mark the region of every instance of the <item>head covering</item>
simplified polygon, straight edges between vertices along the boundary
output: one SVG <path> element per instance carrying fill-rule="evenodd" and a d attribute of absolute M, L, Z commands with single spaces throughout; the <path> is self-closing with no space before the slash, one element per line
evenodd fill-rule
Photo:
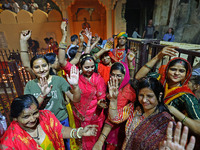
<path fill-rule="evenodd" d="M 163 69 L 160 70 L 163 70 L 163 73 L 159 72 L 162 74 L 161 80 L 160 80 L 163 85 L 164 86 L 165 86 L 167 78 L 167 74 L 169 67 L 170 63 L 173 61 L 178 59 L 183 61 L 187 64 L 188 68 L 187 73 L 185 79 L 181 84 L 183 85 L 181 86 L 186 85 L 187 85 L 188 82 L 190 78 L 192 73 L 192 69 L 190 63 L 186 60 L 182 58 L 178 57 L 174 57 L 176 58 L 171 59 L 166 66 L 165 68 L 165 65 Z"/>
<path fill-rule="evenodd" d="M 120 85 L 118 90 L 122 89 L 125 85 L 127 85 L 130 79 L 129 70 L 128 65 L 127 64 L 123 62 L 118 62 L 120 63 L 124 66 L 125 72 L 124 78 L 121 84 Z"/>
<path fill-rule="evenodd" d="M 122 36 L 126 37 L 127 39 L 128 36 L 126 32 L 121 32 L 117 34 L 117 38 L 121 37 Z"/>
<path fill-rule="evenodd" d="M 196 76 L 200 76 L 200 68 L 198 68 L 192 71 L 192 75 Z"/>

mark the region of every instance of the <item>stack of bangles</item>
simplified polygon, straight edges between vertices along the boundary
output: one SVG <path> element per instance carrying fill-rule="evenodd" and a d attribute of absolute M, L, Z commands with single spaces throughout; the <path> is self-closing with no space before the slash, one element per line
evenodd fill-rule
<path fill-rule="evenodd" d="M 98 59 L 98 57 L 95 53 L 93 56 L 94 57 L 97 59 Z"/>
<path fill-rule="evenodd" d="M 82 138 L 82 135 L 81 137 L 79 133 L 81 129 L 82 131 L 83 129 L 83 127 L 81 127 L 77 129 L 75 128 L 73 128 L 70 133 L 70 137 L 73 138 Z"/>

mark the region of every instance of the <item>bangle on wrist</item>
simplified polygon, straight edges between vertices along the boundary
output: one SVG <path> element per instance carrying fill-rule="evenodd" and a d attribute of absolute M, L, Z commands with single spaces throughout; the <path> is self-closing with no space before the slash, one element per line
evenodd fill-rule
<path fill-rule="evenodd" d="M 79 135 L 80 130 L 83 130 L 83 127 L 79 127 L 81 128 L 78 128 L 77 132 L 77 136 L 78 138 L 82 138 L 83 137 Z"/>
<path fill-rule="evenodd" d="M 113 110 L 117 110 L 117 106 L 116 108 L 109 106 L 109 109 Z"/>
<path fill-rule="evenodd" d="M 59 45 L 59 49 L 61 49 L 65 50 L 67 47 L 67 43 L 60 42 Z"/>
<path fill-rule="evenodd" d="M 128 69 L 133 70 L 136 68 L 133 67 Z"/>
<path fill-rule="evenodd" d="M 146 64 L 144 66 L 150 69 L 151 70 L 153 68 L 151 67 Z"/>
<path fill-rule="evenodd" d="M 105 140 L 107 137 L 105 134 L 101 133 L 103 136 Z"/>
<path fill-rule="evenodd" d="M 28 53 L 28 51 L 19 51 L 21 52 Z"/>
<path fill-rule="evenodd" d="M 70 138 L 74 138 L 73 134 L 74 130 L 77 130 L 73 128 L 70 133 Z"/>
<path fill-rule="evenodd" d="M 44 96 L 41 94 L 38 96 L 44 99 L 46 96 Z"/>
<path fill-rule="evenodd" d="M 187 117 L 186 115 L 182 121 L 181 121 L 183 125 L 185 121 L 186 121 Z"/>

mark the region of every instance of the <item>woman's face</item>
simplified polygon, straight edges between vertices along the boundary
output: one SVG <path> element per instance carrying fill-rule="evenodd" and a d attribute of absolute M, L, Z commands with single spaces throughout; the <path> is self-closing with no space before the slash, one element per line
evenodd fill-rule
<path fill-rule="evenodd" d="M 83 75 L 89 78 L 90 77 L 91 77 L 95 69 L 95 65 L 93 60 L 91 59 L 87 60 L 86 60 L 82 67 Z"/>
<path fill-rule="evenodd" d="M 49 75 L 49 71 L 50 67 L 46 61 L 45 59 L 41 58 L 37 59 L 33 62 L 33 68 L 32 69 L 35 75 L 39 78 L 47 77 Z"/>
<path fill-rule="evenodd" d="M 154 111 L 156 108 L 158 104 L 158 102 L 157 98 L 155 94 L 151 89 L 146 87 L 147 88 L 144 88 L 139 91 L 138 98 L 139 102 L 142 106 L 144 110 L 144 112 L 149 111 Z"/>
<path fill-rule="evenodd" d="M 39 115 L 39 111 L 36 105 L 36 104 L 33 103 L 29 108 L 25 108 L 20 115 L 16 118 L 13 119 L 18 122 L 20 126 L 21 127 L 26 130 L 34 128 L 37 126 Z"/>
<path fill-rule="evenodd" d="M 118 42 L 119 46 L 124 46 L 126 43 L 126 38 L 123 36 L 122 36 L 118 38 Z"/>
<path fill-rule="evenodd" d="M 171 33 L 172 31 L 171 27 L 170 29 L 169 27 L 168 32 Z"/>
<path fill-rule="evenodd" d="M 171 85 L 180 83 L 185 79 L 186 73 L 186 68 L 180 63 L 176 63 L 175 65 L 170 67 L 168 70 L 167 75 L 168 83 L 173 84 Z"/>
<path fill-rule="evenodd" d="M 102 59 L 103 64 L 105 65 L 109 65 L 111 61 L 111 59 L 109 55 L 103 55 L 101 61 Z"/>
<path fill-rule="evenodd" d="M 124 78 L 124 74 L 122 74 L 120 70 L 112 70 L 111 74 L 110 75 L 112 79 L 116 78 L 118 80 L 119 86 L 121 84 Z"/>

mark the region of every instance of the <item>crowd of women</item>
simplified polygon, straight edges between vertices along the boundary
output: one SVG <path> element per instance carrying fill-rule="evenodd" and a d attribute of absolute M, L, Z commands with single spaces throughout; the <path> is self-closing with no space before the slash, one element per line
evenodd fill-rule
<path fill-rule="evenodd" d="M 194 149 L 195 143 L 195 137 L 191 136 L 187 144 L 188 134 L 188 128 L 198 134 L 200 134 L 200 105 L 195 95 L 188 86 L 192 70 L 188 61 L 182 58 L 175 58 L 169 61 L 167 65 L 161 67 L 158 73 L 150 73 L 155 64 L 165 56 L 173 57 L 177 54 L 176 47 L 164 47 L 154 58 L 148 62 L 133 76 L 135 64 L 135 51 L 127 48 L 127 34 L 121 31 L 117 36 L 117 47 L 111 51 L 113 44 L 113 39 L 108 39 L 106 43 L 101 48 L 98 37 L 93 41 L 92 33 L 87 29 L 79 34 L 79 47 L 74 51 L 70 60 L 65 57 L 67 46 L 65 42 L 67 37 L 67 23 L 62 21 L 61 28 L 63 36 L 59 45 L 59 51 L 58 55 L 50 53 L 44 55 L 36 55 L 29 61 L 27 42 L 31 35 L 31 31 L 22 31 L 20 39 L 21 56 L 24 67 L 30 72 L 34 79 L 27 83 L 24 90 L 24 95 L 18 97 L 13 100 L 11 107 L 11 117 L 14 119 L 1 139 L 1 149 L 53 149 L 51 150 L 68 149 L 98 150 L 102 149 L 113 150 L 117 149 L 138 150 L 146 149 L 150 150 L 159 149 L 161 150 L 170 149 L 174 150 L 179 149 Z M 99 49 L 95 53 L 89 54 L 95 48 Z M 88 44 L 84 46 L 85 36 Z M 181 130 L 182 124 L 186 126 Z"/>

